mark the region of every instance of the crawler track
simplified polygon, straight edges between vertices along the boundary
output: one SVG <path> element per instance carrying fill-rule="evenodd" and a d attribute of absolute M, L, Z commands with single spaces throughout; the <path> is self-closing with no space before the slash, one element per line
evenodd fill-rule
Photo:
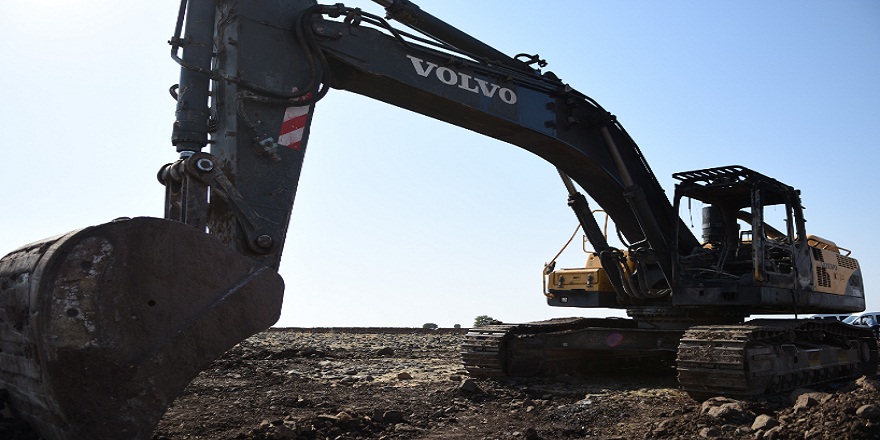
<path fill-rule="evenodd" d="M 843 324 L 800 320 L 756 320 L 742 325 L 720 326 L 696 326 L 687 331 L 681 341 L 676 362 L 679 382 L 684 390 L 698 399 L 719 395 L 738 396 L 751 396 L 788 390 L 813 384 L 875 372 L 878 364 L 877 341 L 869 331 L 851 327 Z"/>
<path fill-rule="evenodd" d="M 477 377 L 501 377 L 506 376 L 503 357 L 506 342 L 512 335 L 511 331 L 518 325 L 490 325 L 473 328 L 465 335 L 465 339 L 461 347 L 461 355 L 463 365 L 470 375 Z"/>
<path fill-rule="evenodd" d="M 461 351 L 463 365 L 471 376 L 482 377 L 556 375 L 563 373 L 584 373 L 624 368 L 667 368 L 672 362 L 682 331 L 638 329 L 634 320 L 623 319 L 564 318 L 523 324 L 501 324 L 484 326 L 472 329 L 465 336 Z"/>
<path fill-rule="evenodd" d="M 695 326 L 685 331 L 639 329 L 633 320 L 568 318 L 523 324 L 498 324 L 471 329 L 465 336 L 461 351 L 463 365 L 470 375 L 478 377 L 529 376 L 565 373 L 583 373 L 627 368 L 662 369 L 675 362 L 681 388 L 698 400 L 720 395 L 744 397 L 785 391 L 813 384 L 876 372 L 878 364 L 878 344 L 871 332 L 839 323 L 810 320 L 755 320 L 744 324 Z"/>

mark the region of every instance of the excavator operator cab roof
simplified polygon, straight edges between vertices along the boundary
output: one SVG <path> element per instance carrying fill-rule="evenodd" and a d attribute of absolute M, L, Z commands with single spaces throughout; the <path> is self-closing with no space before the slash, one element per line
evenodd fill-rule
<path fill-rule="evenodd" d="M 761 202 L 762 206 L 785 204 L 787 200 L 797 200 L 799 192 L 792 187 L 760 173 L 739 165 L 719 167 L 675 173 L 672 177 L 680 181 L 675 190 L 676 198 L 687 197 L 699 200 L 711 204 L 723 204 L 731 208 L 739 209 L 752 206 L 753 193 L 756 188 L 761 190 Z"/>

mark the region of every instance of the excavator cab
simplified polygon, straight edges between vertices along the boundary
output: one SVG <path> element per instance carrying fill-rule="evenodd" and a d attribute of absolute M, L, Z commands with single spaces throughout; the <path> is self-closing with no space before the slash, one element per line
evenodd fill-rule
<path fill-rule="evenodd" d="M 680 288 L 675 302 L 680 305 L 723 305 L 727 307 L 748 309 L 753 313 L 783 314 L 814 313 L 830 310 L 848 313 L 864 309 L 865 303 L 859 266 L 856 260 L 842 253 L 837 245 L 807 234 L 799 191 L 772 178 L 741 166 L 728 166 L 677 173 L 672 176 L 681 182 L 676 186 L 674 203 L 677 209 L 685 197 L 704 202 L 702 246 L 692 249 L 677 249 L 678 265 L 676 285 Z M 768 223 L 766 212 L 770 207 L 780 212 L 785 226 L 778 229 Z M 745 224 L 749 229 L 742 230 L 739 224 Z"/>
<path fill-rule="evenodd" d="M 731 166 L 677 173 L 672 176 L 681 182 L 676 186 L 675 201 L 679 205 L 683 197 L 703 202 L 702 217 L 702 247 L 691 250 L 680 250 L 680 275 L 688 279 L 742 277 L 744 282 L 765 282 L 785 288 L 795 287 L 797 270 L 807 272 L 806 267 L 795 267 L 804 260 L 796 258 L 804 252 L 806 244 L 799 237 L 805 237 L 805 222 L 799 194 L 794 188 L 742 166 Z M 781 231 L 766 222 L 765 210 L 776 206 L 783 210 L 785 230 Z M 742 231 L 741 222 L 749 226 Z"/>

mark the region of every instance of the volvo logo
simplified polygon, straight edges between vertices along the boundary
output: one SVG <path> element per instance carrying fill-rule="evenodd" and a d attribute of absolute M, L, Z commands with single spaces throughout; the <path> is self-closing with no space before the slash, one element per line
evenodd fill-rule
<path fill-rule="evenodd" d="M 512 90 L 473 76 L 462 73 L 446 67 L 441 67 L 434 63 L 425 61 L 419 58 L 410 55 L 406 55 L 411 61 L 417 74 L 423 77 L 428 77 L 433 74 L 440 82 L 450 86 L 456 86 L 462 89 L 491 98 L 496 95 L 504 102 L 508 104 L 515 104 L 517 101 L 517 94 Z"/>

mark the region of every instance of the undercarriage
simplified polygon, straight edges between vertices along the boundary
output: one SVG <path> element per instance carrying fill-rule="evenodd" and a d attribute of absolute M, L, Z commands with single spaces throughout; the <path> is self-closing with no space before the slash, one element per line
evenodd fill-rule
<path fill-rule="evenodd" d="M 630 319 L 600 318 L 566 318 L 521 324 L 498 324 L 474 328 L 467 334 L 461 350 L 463 364 L 470 375 L 479 377 L 530 376 L 549 376 L 563 374 L 578 374 L 625 369 L 668 370 L 674 366 L 682 389 L 698 400 L 720 395 L 742 397 L 781 392 L 818 383 L 876 372 L 878 364 L 877 341 L 870 331 L 835 322 L 812 320 L 753 320 L 742 324 L 694 326 L 686 329 L 639 328 L 637 321 Z"/>

